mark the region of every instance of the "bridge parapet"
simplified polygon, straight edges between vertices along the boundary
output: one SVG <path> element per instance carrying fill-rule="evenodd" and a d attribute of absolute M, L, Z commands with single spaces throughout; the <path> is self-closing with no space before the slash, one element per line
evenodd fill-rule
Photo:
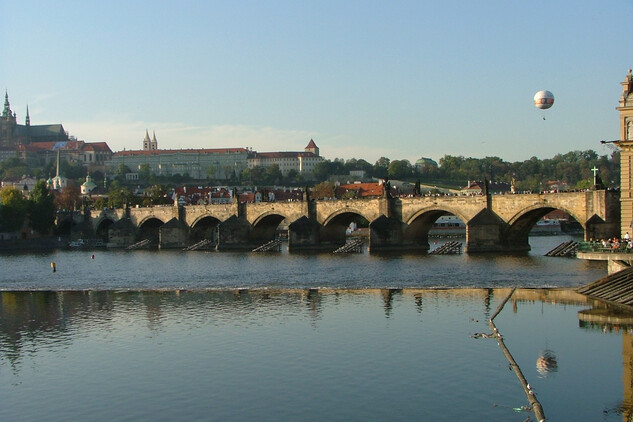
<path fill-rule="evenodd" d="M 375 220 L 383 214 L 382 210 L 383 204 L 380 202 L 386 200 L 382 198 L 373 198 L 369 199 L 332 200 L 316 200 L 316 219 L 318 223 L 325 225 L 335 217 L 345 213 L 354 213 L 360 215 L 370 222 Z"/>
<path fill-rule="evenodd" d="M 246 219 L 253 225 L 255 225 L 264 218 L 271 215 L 278 215 L 284 217 L 289 224 L 297 220 L 303 216 L 308 216 L 307 209 L 303 201 L 297 201 L 283 202 L 279 201 L 277 202 L 270 202 L 250 203 L 246 205 Z"/>

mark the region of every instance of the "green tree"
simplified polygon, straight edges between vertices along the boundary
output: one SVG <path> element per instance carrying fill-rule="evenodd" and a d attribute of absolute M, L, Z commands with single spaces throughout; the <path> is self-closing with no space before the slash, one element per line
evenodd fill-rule
<path fill-rule="evenodd" d="M 269 166 L 265 169 L 265 183 L 272 185 L 280 183 L 283 177 L 280 169 L 278 164 L 274 164 Z"/>
<path fill-rule="evenodd" d="M 156 205 L 165 204 L 170 202 L 170 200 L 166 198 L 167 191 L 167 187 L 161 184 L 156 184 L 158 185 L 153 185 L 149 187 L 145 190 L 145 194 L 149 199 L 151 204 Z"/>
<path fill-rule="evenodd" d="M 118 183 L 116 185 L 114 182 L 108 191 L 108 201 L 107 203 L 109 207 L 118 208 L 123 208 L 127 204 L 132 204 L 133 200 L 133 196 L 129 189 L 125 187 L 121 187 Z"/>
<path fill-rule="evenodd" d="M 5 187 L 0 190 L 0 216 L 3 229 L 7 231 L 17 231 L 23 226 L 25 218 L 27 214 L 28 206 L 28 202 L 20 190 L 15 187 Z"/>
<path fill-rule="evenodd" d="M 392 179 L 410 179 L 413 175 L 413 168 L 408 160 L 395 160 L 391 161 L 388 167 L 388 177 Z"/>
<path fill-rule="evenodd" d="M 373 167 L 373 171 L 372 172 L 373 176 L 379 178 L 383 179 L 388 178 L 388 168 L 390 163 L 390 159 L 385 157 L 380 157 L 376 162 Z"/>
<path fill-rule="evenodd" d="M 139 176 L 142 180 L 146 181 L 149 179 L 150 173 L 150 165 L 147 163 L 143 163 L 139 165 Z"/>
<path fill-rule="evenodd" d="M 38 181 L 30 194 L 29 201 L 29 211 L 30 227 L 36 231 L 41 235 L 45 235 L 49 234 L 54 225 L 56 216 L 55 213 L 56 209 L 53 195 L 49 191 L 44 181 Z"/>

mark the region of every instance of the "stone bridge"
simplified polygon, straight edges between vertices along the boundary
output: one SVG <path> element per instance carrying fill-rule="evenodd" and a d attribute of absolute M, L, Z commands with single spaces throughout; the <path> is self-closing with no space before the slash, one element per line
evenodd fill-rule
<path fill-rule="evenodd" d="M 440 216 L 452 214 L 460 218 L 466 225 L 466 252 L 526 251 L 530 249 L 528 238 L 529 232 L 539 219 L 553 210 L 561 210 L 572 216 L 584 229 L 586 239 L 620 236 L 620 208 L 618 191 L 592 190 L 581 192 L 463 196 L 435 196 L 341 200 L 308 200 L 288 202 L 234 203 L 211 205 L 171 206 L 92 211 L 89 219 L 93 231 L 111 246 L 126 246 L 142 239 L 149 239 L 162 248 L 182 248 L 208 238 L 217 249 L 251 249 L 275 238 L 280 228 L 287 229 L 289 250 L 322 249 L 333 249 L 345 243 L 347 226 L 352 222 L 369 223 L 369 247 L 371 251 L 390 250 L 418 250 L 427 251 L 429 247 L 428 234 L 433 224 Z"/>

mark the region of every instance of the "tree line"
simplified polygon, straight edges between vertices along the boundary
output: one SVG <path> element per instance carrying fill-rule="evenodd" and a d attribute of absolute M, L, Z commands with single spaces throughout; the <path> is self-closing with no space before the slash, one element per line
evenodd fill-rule
<path fill-rule="evenodd" d="M 597 169 L 597 174 L 607 187 L 618 187 L 620 182 L 620 153 L 616 151 L 608 155 L 598 155 L 594 150 L 572 151 L 565 154 L 557 154 L 553 158 L 540 160 L 536 156 L 524 161 L 508 162 L 498 157 L 468 158 L 461 156 L 445 155 L 439 161 L 439 166 L 426 165 L 418 168 L 407 160 L 391 160 L 383 156 L 372 165 L 364 159 L 341 159 L 327 160 L 316 165 L 314 169 L 315 183 L 331 180 L 337 175 L 349 175 L 351 171 L 364 171 L 366 178 L 400 180 L 412 182 L 419 181 L 424 184 L 431 184 L 444 187 L 463 188 L 468 181 L 488 179 L 497 182 L 513 183 L 519 191 L 536 191 L 543 190 L 549 181 L 558 181 L 566 184 L 571 189 L 586 189 L 593 185 L 593 168 Z"/>

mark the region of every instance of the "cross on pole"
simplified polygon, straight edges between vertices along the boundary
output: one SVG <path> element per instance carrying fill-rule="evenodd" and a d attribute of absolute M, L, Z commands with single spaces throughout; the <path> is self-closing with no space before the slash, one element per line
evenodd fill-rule
<path fill-rule="evenodd" d="M 598 168 L 597 168 L 594 166 L 595 167 L 590 170 L 593 172 L 594 178 L 594 184 L 595 186 L 597 182 L 596 177 L 597 176 Z"/>

